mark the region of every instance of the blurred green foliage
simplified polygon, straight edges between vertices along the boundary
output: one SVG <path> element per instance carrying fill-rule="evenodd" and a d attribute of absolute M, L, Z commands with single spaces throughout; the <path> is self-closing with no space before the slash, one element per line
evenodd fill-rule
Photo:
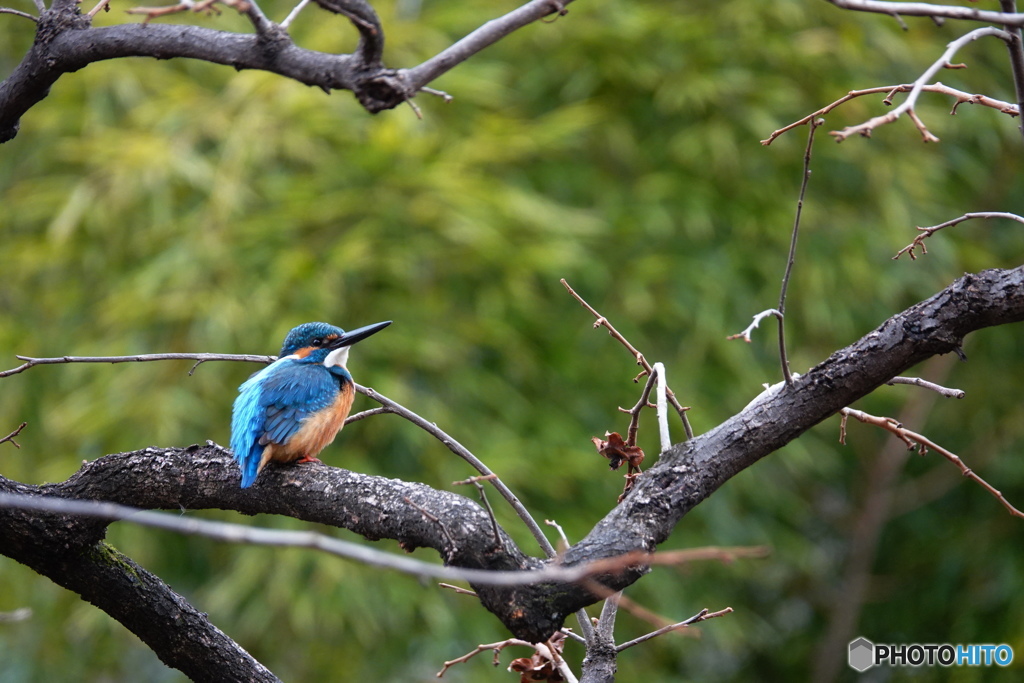
<path fill-rule="evenodd" d="M 583 0 L 564 18 L 520 30 L 432 84 L 456 96 L 452 103 L 421 95 L 422 121 L 408 107 L 371 117 L 346 93 L 325 94 L 272 75 L 186 61 L 122 60 L 100 63 L 62 78 L 1 151 L 0 349 L 10 367 L 15 355 L 110 355 L 170 351 L 274 353 L 288 328 L 311 319 L 352 327 L 387 318 L 397 322 L 352 354 L 355 377 L 441 425 L 500 473 L 539 519 L 555 519 L 577 540 L 612 506 L 623 482 L 594 451 L 589 437 L 627 427 L 618 407 L 635 403 L 634 363 L 560 287 L 563 276 L 652 360 L 662 361 L 698 432 L 714 426 L 779 377 L 773 327 L 767 323 L 750 345 L 724 341 L 758 311 L 776 305 L 798 188 L 807 129 L 796 129 L 765 149 L 758 140 L 853 89 L 912 81 L 964 27 L 911 19 L 909 32 L 885 16 L 848 14 L 811 0 L 622 2 Z M 793 369 L 804 370 L 966 271 L 1019 265 L 1024 249 L 1020 225 L 975 221 L 938 234 L 917 262 L 889 260 L 923 226 L 981 209 L 1024 212 L 1018 123 L 991 109 L 965 106 L 951 119 L 945 97 L 924 95 L 919 113 L 943 142 L 926 146 L 907 119 L 836 146 L 825 133 L 882 113 L 881 97 L 858 99 L 834 111 L 818 134 L 787 318 Z M 737 612 L 703 626 L 703 640 L 665 636 L 622 654 L 620 680 L 783 680 L 808 678 L 834 608 L 844 599 L 842 576 L 884 435 L 854 423 L 842 448 L 835 418 L 735 479 L 684 520 L 666 546 L 767 544 L 775 550 L 768 560 L 657 569 L 627 593 L 670 619 L 731 605 Z M 415 580 L 296 550 L 236 547 L 117 524 L 110 542 L 168 581 L 284 680 L 432 681 L 443 661 L 508 634 L 472 600 Z M 910 460 L 898 481 L 857 633 L 879 642 L 1009 642 L 1024 660 L 1021 526 L 993 498 L 934 455 Z M 252 366 L 179 363 L 42 367 L 1 381 L 0 434 L 27 420 L 19 450 L 0 444 L 1 474 L 29 483 L 64 480 L 84 461 L 117 451 L 227 440 L 231 401 Z M 10 560 L 0 561 L 0 612 L 31 606 L 31 620 L 0 625 L 0 682 L 181 680 L 108 616 Z M 1021 329 L 1001 328 L 974 334 L 965 346 L 970 363 L 932 363 L 914 371 L 968 393 L 963 401 L 939 401 L 917 428 L 954 451 L 1018 505 L 1024 503 Z M 445 487 L 472 473 L 440 445 L 394 416 L 380 416 L 348 427 L 324 456 L 328 464 Z M 516 2 L 380 0 L 389 66 L 413 66 Z M 1012 100 L 1004 45 L 988 39 L 960 54 L 971 69 L 942 74 L 947 85 Z M 312 6 L 292 26 L 299 45 L 326 51 L 351 50 L 356 32 Z M 30 22 L 4 14 L 0 19 L 0 74 L 8 74 L 32 40 Z M 894 416 L 922 397 L 917 389 L 887 386 L 857 407 Z M 481 657 L 446 673 L 451 681 L 514 680 Z M 171 18 L 244 32 L 245 22 L 227 9 L 222 16 Z M 499 519 L 531 553 L 536 547 L 511 513 L 499 507 Z M 642 421 L 641 442 L 651 463 L 657 451 L 653 413 Z M 653 627 L 624 614 L 617 630 L 624 641 Z M 964 669 L 955 680 L 986 680 L 999 672 Z M 252 523 L 306 529 L 290 519 L 258 518 Z M 277 21 L 291 8 L 279 0 L 263 7 Z M 945 680 L 946 671 L 922 669 L 915 680 Z M 98 22 L 122 22 L 123 2 Z"/>

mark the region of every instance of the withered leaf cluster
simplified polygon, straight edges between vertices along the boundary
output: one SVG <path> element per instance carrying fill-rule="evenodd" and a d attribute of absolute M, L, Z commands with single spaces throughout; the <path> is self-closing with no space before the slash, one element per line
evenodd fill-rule
<path fill-rule="evenodd" d="M 510 663 L 509 670 L 521 673 L 520 683 L 535 683 L 539 682 L 556 683 L 561 683 L 566 680 L 559 670 L 556 661 L 547 653 L 539 649 L 530 657 L 517 658 Z M 551 652 L 556 656 L 560 656 L 564 647 L 565 634 L 557 631 L 546 643 Z"/>
<path fill-rule="evenodd" d="M 604 440 L 596 436 L 591 438 L 599 454 L 610 460 L 610 469 L 616 470 L 625 462 L 629 464 L 628 471 L 640 471 L 640 465 L 645 457 L 642 449 L 635 445 L 631 446 L 626 443 L 618 432 L 606 432 Z"/>

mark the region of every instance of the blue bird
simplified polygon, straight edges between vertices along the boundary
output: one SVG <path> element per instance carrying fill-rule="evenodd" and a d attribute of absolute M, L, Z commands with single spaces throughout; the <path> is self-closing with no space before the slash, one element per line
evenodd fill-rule
<path fill-rule="evenodd" d="M 392 321 L 385 321 L 346 332 L 338 327 L 322 322 L 305 323 L 291 330 L 285 339 L 278 359 L 242 384 L 234 404 L 231 428 L 231 450 L 242 471 L 241 488 L 252 486 L 265 465 L 271 460 L 279 462 L 320 462 L 316 456 L 333 440 L 344 424 L 354 400 L 354 382 L 346 366 L 350 346 L 390 325 Z"/>

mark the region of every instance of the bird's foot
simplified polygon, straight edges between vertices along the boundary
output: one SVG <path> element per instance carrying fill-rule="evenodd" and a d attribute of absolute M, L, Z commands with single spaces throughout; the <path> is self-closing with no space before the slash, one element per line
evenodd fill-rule
<path fill-rule="evenodd" d="M 296 461 L 298 464 L 305 463 L 315 463 L 322 464 L 321 460 L 314 456 L 306 455 Z"/>

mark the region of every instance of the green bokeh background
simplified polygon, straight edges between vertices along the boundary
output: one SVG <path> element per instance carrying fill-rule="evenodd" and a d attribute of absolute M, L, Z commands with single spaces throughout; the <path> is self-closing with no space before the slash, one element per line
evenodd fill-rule
<path fill-rule="evenodd" d="M 455 96 L 452 103 L 421 95 L 422 121 L 407 106 L 371 117 L 345 92 L 326 94 L 272 75 L 182 60 L 127 59 L 92 65 L 59 81 L 48 98 L 25 115 L 18 138 L 0 147 L 0 350 L 4 369 L 24 355 L 114 355 L 172 351 L 275 353 L 288 328 L 311 319 L 350 327 L 392 318 L 395 325 L 354 350 L 354 377 L 442 426 L 497 471 L 539 519 L 556 519 L 575 541 L 611 508 L 623 482 L 594 451 L 589 437 L 627 427 L 618 407 L 636 403 L 633 361 L 560 286 L 563 276 L 653 361 L 662 361 L 698 433 L 738 411 L 778 374 L 773 325 L 766 323 L 750 345 L 724 341 L 758 311 L 776 305 L 796 200 L 807 129 L 796 129 L 765 149 L 758 140 L 853 89 L 912 81 L 966 28 L 911 19 L 906 33 L 887 16 L 851 14 L 813 0 L 623 2 L 580 0 L 563 19 L 522 29 L 431 84 Z M 890 261 L 915 230 L 972 211 L 1024 211 L 1021 139 L 1014 120 L 991 109 L 964 105 L 953 119 L 948 98 L 925 94 L 918 111 L 942 142 L 925 145 L 908 119 L 837 146 L 825 133 L 884 112 L 881 96 L 854 100 L 832 113 L 818 136 L 786 321 L 793 369 L 801 372 L 968 270 L 1018 266 L 1024 256 L 1024 233 L 1018 223 L 974 221 L 935 235 L 924 259 Z M 622 654 L 619 680 L 810 680 L 833 612 L 849 598 L 842 579 L 883 457 L 901 457 L 882 432 L 854 423 L 843 447 L 834 418 L 736 478 L 684 519 L 665 547 L 770 545 L 769 559 L 657 569 L 626 594 L 672 620 L 729 605 L 737 612 L 704 625 L 702 640 L 668 635 Z M 109 541 L 164 579 L 285 681 L 432 681 L 444 661 L 509 634 L 471 599 L 410 578 L 303 551 L 242 547 L 115 524 Z M 852 633 L 879 642 L 1010 643 L 1024 660 L 1022 523 L 936 455 L 909 458 L 896 477 L 865 603 Z M 172 363 L 41 367 L 0 381 L 0 434 L 26 421 L 19 449 L 0 443 L 0 474 L 30 484 L 65 480 L 84 460 L 142 447 L 228 441 L 231 401 L 254 365 Z M 939 359 L 912 372 L 967 391 L 965 400 L 935 400 L 914 388 L 885 386 L 856 407 L 899 417 L 956 453 L 1018 506 L 1024 504 L 1021 329 L 1011 325 L 970 336 L 966 364 Z M 0 681 L 177 681 L 183 679 L 108 616 L 11 560 L 0 558 L 0 612 L 31 607 L 30 620 L 0 624 Z M 444 447 L 393 415 L 352 424 L 323 456 L 328 464 L 445 487 L 473 473 Z M 380 0 L 390 67 L 414 66 L 516 2 Z M 971 68 L 940 74 L 947 85 L 1012 101 L 1005 46 L 987 38 L 957 56 Z M 323 51 L 352 50 L 356 32 L 312 6 L 292 26 L 298 44 Z M 9 74 L 33 39 L 29 21 L 0 14 L 0 74 Z M 1010 680 L 1015 671 L 923 669 L 879 672 L 865 680 Z M 486 655 L 448 671 L 444 681 L 516 680 L 503 666 L 525 652 L 505 653 L 496 671 Z M 293 520 L 190 511 L 192 515 L 286 528 L 310 528 Z M 247 32 L 246 22 L 227 8 L 221 16 L 172 19 Z M 498 519 L 530 553 L 536 546 L 511 512 L 498 505 Z M 626 613 L 617 626 L 622 642 L 654 628 Z M 657 435 L 646 415 L 639 441 L 654 461 Z M 278 0 L 263 7 L 279 21 L 291 6 Z M 96 21 L 122 23 L 126 3 Z M 854 679 L 840 651 L 839 680 Z M 566 655 L 577 666 L 583 651 L 570 643 Z"/>

